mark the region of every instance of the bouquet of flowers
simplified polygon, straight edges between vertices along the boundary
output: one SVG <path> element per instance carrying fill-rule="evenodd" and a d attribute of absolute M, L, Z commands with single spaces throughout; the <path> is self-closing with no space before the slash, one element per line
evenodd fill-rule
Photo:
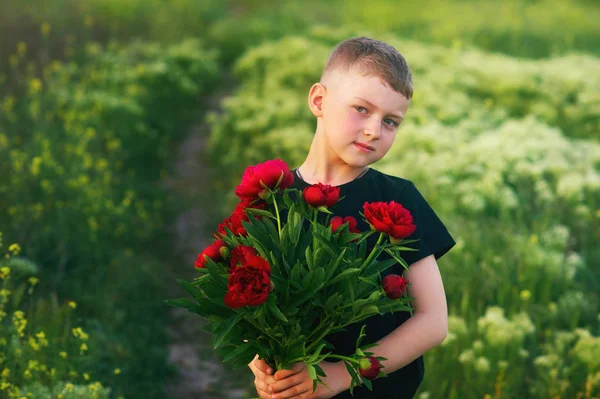
<path fill-rule="evenodd" d="M 365 335 L 364 326 L 358 339 L 354 356 L 343 356 L 331 353 L 332 346 L 324 339 L 329 335 L 377 314 L 411 310 L 405 288 L 408 282 L 398 275 L 388 275 L 381 282 L 380 273 L 398 263 L 408 268 L 399 251 L 414 250 L 404 245 L 416 240 L 406 240 L 416 229 L 411 214 L 401 204 L 393 202 L 365 203 L 361 214 L 372 228 L 368 231 L 357 231 L 357 221 L 352 217 L 333 216 L 332 210 L 341 199 L 339 188 L 321 184 L 312 185 L 302 191 L 290 188 L 294 178 L 289 168 L 283 161 L 276 159 L 247 168 L 235 193 L 241 199 L 234 212 L 219 225 L 212 243 L 198 255 L 195 265 L 202 274 L 191 282 L 179 280 L 194 300 L 184 298 L 168 300 L 167 304 L 197 313 L 207 321 L 206 328 L 214 334 L 213 348 L 223 361 L 238 366 L 247 365 L 257 354 L 277 369 L 286 369 L 296 362 L 305 362 L 315 388 L 325 375 L 319 364 L 323 360 L 343 361 L 352 378 L 351 390 L 362 382 L 371 390 L 370 380 L 383 376 L 381 358 L 368 351 L 374 344 L 360 347 L 360 341 Z M 367 254 L 367 240 L 373 235 L 379 235 L 375 244 Z M 389 255 L 385 260 L 379 259 L 383 251 Z"/>

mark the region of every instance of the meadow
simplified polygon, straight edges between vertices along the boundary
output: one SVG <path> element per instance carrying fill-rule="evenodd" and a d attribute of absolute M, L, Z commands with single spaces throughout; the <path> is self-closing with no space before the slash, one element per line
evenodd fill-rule
<path fill-rule="evenodd" d="M 6 0 L 0 22 L 0 322 L 0 398 L 92 398 L 169 398 L 164 386 L 177 377 L 178 369 L 168 362 L 169 328 L 174 321 L 161 301 L 177 291 L 175 277 L 193 274 L 193 260 L 177 249 L 176 218 L 201 202 L 204 235 L 195 238 L 201 251 L 207 236 L 234 204 L 232 190 L 245 166 L 278 156 L 296 167 L 309 147 L 315 125 L 305 100 L 334 44 L 347 37 L 364 34 L 390 42 L 404 54 L 412 68 L 416 93 L 393 149 L 375 168 L 413 181 L 446 224 L 459 244 L 440 261 L 450 312 L 450 334 L 443 344 L 426 355 L 426 376 L 418 398 L 513 398 L 590 399 L 600 397 L 600 30 L 600 8 L 592 1 L 405 1 L 400 10 L 390 1 L 376 0 L 367 8 L 355 1 L 309 2 L 198 1 L 34 0 L 22 5 Z M 175 189 L 166 183 L 177 174 L 178 146 L 192 135 L 199 135 L 205 144 L 194 166 L 208 171 L 201 181 Z M 206 343 L 197 356 L 215 363 L 206 334 L 197 334 Z M 246 398 L 252 395 L 250 372 L 238 372 Z M 231 397 L 215 390 L 196 393 L 196 397 Z"/>

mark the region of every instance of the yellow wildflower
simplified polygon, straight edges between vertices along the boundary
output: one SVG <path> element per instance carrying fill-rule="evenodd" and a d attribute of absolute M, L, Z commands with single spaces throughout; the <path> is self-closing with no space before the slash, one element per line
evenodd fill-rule
<path fill-rule="evenodd" d="M 33 93 L 37 93 L 41 91 L 43 85 L 40 79 L 34 78 L 32 79 L 31 79 L 29 83 L 30 91 Z"/>
<path fill-rule="evenodd" d="M 83 376 L 86 381 L 89 380 L 90 377 L 89 376 L 87 373 L 84 373 Z"/>
<path fill-rule="evenodd" d="M 88 349 L 87 345 L 84 342 L 80 347 L 80 351 L 83 352 L 87 351 Z"/>
<path fill-rule="evenodd" d="M 522 290 L 520 294 L 520 296 L 521 300 L 526 301 L 528 301 L 531 297 L 531 292 L 528 290 Z"/>
<path fill-rule="evenodd" d="M 69 301 L 68 304 L 69 307 L 73 309 L 76 309 L 77 305 L 76 302 L 72 301 Z"/>
<path fill-rule="evenodd" d="M 1 391 L 5 390 L 11 386 L 11 384 L 6 382 L 2 382 L 1 384 L 0 382 L 0 391 Z"/>
<path fill-rule="evenodd" d="M 27 320 L 24 317 L 24 313 L 21 311 L 15 311 L 13 314 L 13 323 L 18 332 L 21 337 L 25 334 L 23 332 L 27 324 Z"/>
<path fill-rule="evenodd" d="M 27 49 L 27 45 L 26 43 L 21 41 L 22 42 L 17 43 L 17 52 L 22 55 L 26 53 Z"/>
<path fill-rule="evenodd" d="M 39 279 L 35 277 L 30 277 L 29 280 L 28 280 L 31 285 L 34 286 L 39 283 Z"/>
<path fill-rule="evenodd" d="M 31 370 L 26 369 L 23 374 L 24 378 L 31 378 L 32 376 L 31 372 L 29 371 Z"/>
<path fill-rule="evenodd" d="M 43 36 L 47 36 L 50 33 L 51 29 L 51 25 L 47 22 L 43 22 L 41 26 L 41 31 Z"/>
<path fill-rule="evenodd" d="M 531 244 L 536 244 L 538 241 L 538 236 L 535 234 L 534 234 L 530 236 L 529 240 Z"/>
<path fill-rule="evenodd" d="M 83 341 L 87 341 L 88 337 L 88 335 L 79 327 L 75 328 L 73 328 L 72 331 L 74 336 L 82 340 Z"/>
<path fill-rule="evenodd" d="M 10 376 L 10 369 L 6 368 L 5 367 L 0 375 L 2 378 L 3 379 L 8 379 Z"/>
<path fill-rule="evenodd" d="M 29 337 L 29 341 L 28 341 L 30 346 L 32 347 L 34 351 L 39 351 L 39 345 L 35 340 L 33 337 Z"/>
<path fill-rule="evenodd" d="M 121 372 L 122 371 L 118 368 L 117 367 L 114 371 L 115 376 L 116 375 L 119 375 Z"/>
<path fill-rule="evenodd" d="M 11 269 L 7 267 L 4 267 L 0 268 L 0 279 L 8 278 L 10 275 L 10 273 Z"/>
<path fill-rule="evenodd" d="M 59 351 L 59 356 L 63 358 L 64 359 L 66 359 L 68 355 L 67 356 L 67 352 L 63 351 L 61 351 L 60 353 Z"/>
<path fill-rule="evenodd" d="M 14 254 L 12 255 L 19 255 L 17 254 L 21 251 L 21 247 L 18 244 L 14 243 L 10 245 L 8 249 L 10 249 L 8 250 Z"/>

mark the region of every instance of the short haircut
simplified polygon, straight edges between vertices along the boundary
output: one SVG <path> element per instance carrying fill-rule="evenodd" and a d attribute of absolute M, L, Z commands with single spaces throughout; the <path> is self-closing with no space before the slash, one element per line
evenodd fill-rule
<path fill-rule="evenodd" d="M 367 75 L 379 77 L 395 91 L 402 94 L 408 99 L 412 98 L 413 92 L 412 74 L 409 67 L 405 59 L 393 46 L 378 40 L 366 37 L 358 37 L 348 39 L 342 42 L 338 43 L 330 55 L 323 70 L 322 76 L 335 69 L 341 69 L 347 71 L 356 67 L 358 71 Z"/>

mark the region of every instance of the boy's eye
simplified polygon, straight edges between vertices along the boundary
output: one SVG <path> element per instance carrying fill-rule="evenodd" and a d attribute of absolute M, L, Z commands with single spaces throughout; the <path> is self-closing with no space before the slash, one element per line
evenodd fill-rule
<path fill-rule="evenodd" d="M 390 127 L 398 127 L 399 124 L 393 120 L 388 118 L 386 118 L 385 120 L 384 118 L 384 123 Z"/>
<path fill-rule="evenodd" d="M 364 111 L 366 112 L 367 111 L 365 107 L 359 106 L 355 106 L 355 108 L 357 111 L 362 113 Z"/>

